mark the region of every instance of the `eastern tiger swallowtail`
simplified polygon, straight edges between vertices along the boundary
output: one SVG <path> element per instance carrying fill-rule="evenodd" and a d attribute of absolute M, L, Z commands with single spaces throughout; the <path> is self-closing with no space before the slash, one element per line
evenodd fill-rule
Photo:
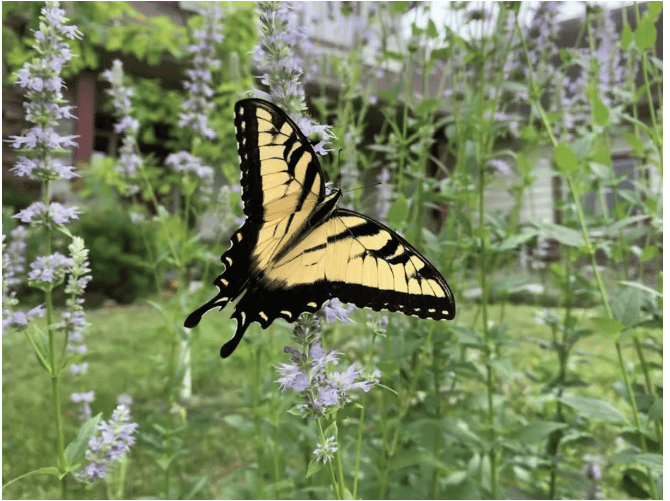
<path fill-rule="evenodd" d="M 293 323 L 303 312 L 317 312 L 325 301 L 335 297 L 344 302 L 377 310 L 385 309 L 426 318 L 452 320 L 455 315 L 455 301 L 448 284 L 434 266 L 402 237 L 386 226 L 359 213 L 336 207 L 342 195 L 340 189 L 326 195 L 323 172 L 313 148 L 295 123 L 276 105 L 260 99 L 244 99 L 235 104 L 235 123 L 241 171 L 242 197 L 246 222 L 233 234 L 231 247 L 220 257 L 226 268 L 214 283 L 220 290 L 216 296 L 188 316 L 184 324 L 188 328 L 196 327 L 204 313 L 215 307 L 223 308 L 245 291 L 231 317 L 237 320 L 236 334 L 221 349 L 221 357 L 226 358 L 235 350 L 249 325 L 255 321 L 265 329 L 278 317 Z"/>

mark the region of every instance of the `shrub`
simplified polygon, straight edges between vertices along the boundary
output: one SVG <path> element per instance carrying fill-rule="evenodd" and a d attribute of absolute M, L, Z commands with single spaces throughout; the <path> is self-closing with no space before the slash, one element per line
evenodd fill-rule
<path fill-rule="evenodd" d="M 141 230 L 132 223 L 127 213 L 119 209 L 106 209 L 102 210 L 92 210 L 82 214 L 77 232 L 82 236 L 90 250 L 90 259 L 93 279 L 87 288 L 90 292 L 102 294 L 121 303 L 129 303 L 149 292 L 152 275 L 147 260 L 147 253 Z M 152 235 L 146 235 L 144 238 L 151 239 Z"/>

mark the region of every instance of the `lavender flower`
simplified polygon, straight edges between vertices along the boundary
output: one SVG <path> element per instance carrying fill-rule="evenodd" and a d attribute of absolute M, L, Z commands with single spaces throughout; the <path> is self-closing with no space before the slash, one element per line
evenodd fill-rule
<path fill-rule="evenodd" d="M 375 317 L 371 314 L 367 314 L 367 326 L 372 330 L 375 335 L 385 335 L 386 331 L 387 331 L 389 319 L 387 315 L 382 315 L 375 319 Z"/>
<path fill-rule="evenodd" d="M 78 209 L 75 207 L 67 207 L 59 203 L 55 202 L 47 206 L 41 202 L 35 202 L 12 217 L 19 219 L 24 223 L 31 223 L 35 225 L 45 224 L 48 227 L 53 227 L 55 222 L 56 225 L 66 225 L 72 220 L 78 218 Z"/>
<path fill-rule="evenodd" d="M 346 308 L 338 298 L 333 298 L 330 302 L 322 307 L 325 314 L 327 323 L 333 323 L 339 320 L 340 321 L 346 323 L 353 322 L 349 319 L 349 315 L 355 308 L 355 306 L 350 304 Z"/>
<path fill-rule="evenodd" d="M 303 61 L 299 54 L 307 39 L 305 32 L 297 27 L 290 12 L 293 7 L 290 2 L 270 1 L 261 1 L 257 3 L 260 20 L 261 38 L 254 51 L 254 58 L 261 73 L 260 82 L 271 90 L 269 94 L 256 89 L 256 95 L 273 101 L 289 114 L 296 122 L 305 136 L 316 142 L 315 152 L 323 156 L 327 153 L 326 145 L 330 134 L 328 126 L 316 125 L 301 115 L 306 108 L 304 86 L 302 81 L 303 73 Z"/>
<path fill-rule="evenodd" d="M 59 72 L 73 56 L 64 38 L 74 39 L 82 37 L 75 27 L 64 25 L 64 11 L 60 9 L 57 2 L 48 1 L 41 11 L 41 19 L 40 30 L 35 32 L 35 52 L 40 55 L 27 63 L 16 73 L 16 83 L 26 91 L 26 119 L 36 125 L 29 129 L 22 136 L 11 136 L 9 143 L 24 154 L 20 156 L 17 163 L 11 170 L 18 176 L 24 176 L 48 182 L 62 177 L 69 178 L 76 176 L 72 167 L 55 158 L 53 150 L 77 145 L 73 140 L 77 136 L 61 136 L 55 131 L 59 119 L 74 117 L 70 112 L 72 106 L 60 104 L 65 102 L 62 92 L 64 84 Z"/>
<path fill-rule="evenodd" d="M 119 161 L 116 166 L 116 170 L 128 177 L 133 177 L 142 165 L 142 160 L 138 152 L 137 136 L 139 129 L 139 122 L 132 117 L 131 98 L 134 94 L 134 88 L 125 85 L 122 61 L 114 60 L 111 69 L 103 72 L 103 77 L 111 83 L 111 88 L 106 91 L 112 98 L 112 102 L 115 110 L 115 115 L 119 120 L 115 125 L 115 133 L 123 134 L 121 147 L 119 151 Z M 136 185 L 131 184 L 128 188 L 129 194 L 138 190 Z"/>
<path fill-rule="evenodd" d="M 185 151 L 180 152 L 171 154 L 165 159 L 165 164 L 173 169 L 174 172 L 187 174 L 189 176 L 198 180 L 198 186 L 201 196 L 208 198 L 213 194 L 214 170 L 212 167 L 203 165 L 200 158 Z"/>
<path fill-rule="evenodd" d="M 511 171 L 509 166 L 504 160 L 498 159 L 489 159 L 487 166 L 498 171 L 501 174 L 509 175 Z"/>
<path fill-rule="evenodd" d="M 210 86 L 212 81 L 212 71 L 218 69 L 221 63 L 216 54 L 216 47 L 223 39 L 221 20 L 223 16 L 223 9 L 215 1 L 199 8 L 198 13 L 203 17 L 203 24 L 201 28 L 192 32 L 195 43 L 188 46 L 187 51 L 191 58 L 194 68 L 187 70 L 188 79 L 183 83 L 190 96 L 182 103 L 182 112 L 179 117 L 179 126 L 191 129 L 196 135 L 211 139 L 217 138 L 214 130 L 208 126 L 208 117 L 215 105 L 212 99 L 214 92 Z"/>
<path fill-rule="evenodd" d="M 326 411 L 334 406 L 343 406 L 354 398 L 354 391 L 361 389 L 367 393 L 379 380 L 380 374 L 377 370 L 367 376 L 352 363 L 345 372 L 329 371 L 329 364 L 338 365 L 340 353 L 333 351 L 327 351 L 322 348 L 319 339 L 320 323 L 317 316 L 302 316 L 293 331 L 293 340 L 300 346 L 301 350 L 291 346 L 285 346 L 284 351 L 289 354 L 291 363 L 281 363 L 278 370 L 282 377 L 277 380 L 283 390 L 290 389 L 302 393 L 305 403 L 296 407 L 296 412 L 306 417 L 317 418 L 325 415 Z"/>
<path fill-rule="evenodd" d="M 122 405 L 128 408 L 132 405 L 133 399 L 131 395 L 127 394 L 123 393 L 125 394 L 119 394 L 117 397 L 117 403 L 118 405 Z"/>
<path fill-rule="evenodd" d="M 322 461 L 324 464 L 328 461 L 332 459 L 337 451 L 337 445 L 335 436 L 331 436 L 328 438 L 324 440 L 326 441 L 321 441 L 319 445 L 313 452 L 316 461 Z"/>
<path fill-rule="evenodd" d="M 52 288 L 60 283 L 63 279 L 67 270 L 72 264 L 72 260 L 57 252 L 49 256 L 39 256 L 31 265 L 31 270 L 28 275 L 31 285 L 42 288 Z"/>
<path fill-rule="evenodd" d="M 9 306 L 8 303 L 12 301 L 12 293 L 11 288 L 15 287 L 21 283 L 25 269 L 25 265 L 26 259 L 25 255 L 26 245 L 25 241 L 27 234 L 25 227 L 19 224 L 10 234 L 12 240 L 7 244 L 5 244 L 5 235 L 2 236 L 3 240 L 2 272 L 3 282 L 3 306 Z"/>
<path fill-rule="evenodd" d="M 46 312 L 43 305 L 39 305 L 31 309 L 27 312 L 18 311 L 13 313 L 9 312 L 6 316 L 3 314 L 3 335 L 6 327 L 12 328 L 18 331 L 25 329 L 35 316 L 43 317 Z"/>
<path fill-rule="evenodd" d="M 120 404 L 114 411 L 109 422 L 102 421 L 97 428 L 99 433 L 91 438 L 89 442 L 89 447 L 85 454 L 88 464 L 74 476 L 83 483 L 94 483 L 97 479 L 105 477 L 110 467 L 127 455 L 135 440 L 133 435 L 139 424 L 130 421 L 130 414 L 128 408 Z"/>
<path fill-rule="evenodd" d="M 90 403 L 94 400 L 95 396 L 95 392 L 91 390 L 87 392 L 81 393 L 73 392 L 70 396 L 71 401 L 75 403 L 80 403 L 82 404 L 80 408 L 79 417 L 81 421 L 86 421 L 92 417 L 92 413 Z"/>

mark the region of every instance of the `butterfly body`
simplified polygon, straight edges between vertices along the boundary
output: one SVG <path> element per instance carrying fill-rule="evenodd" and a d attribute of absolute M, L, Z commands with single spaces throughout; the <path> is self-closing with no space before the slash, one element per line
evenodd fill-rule
<path fill-rule="evenodd" d="M 295 123 L 276 105 L 260 99 L 245 99 L 235 104 L 235 122 L 241 171 L 242 197 L 246 222 L 231 237 L 232 246 L 220 257 L 227 269 L 213 282 L 219 289 L 217 296 L 190 314 L 183 325 L 190 328 L 196 326 L 205 312 L 215 307 L 221 309 L 244 292 L 232 316 L 238 323 L 235 336 L 221 348 L 221 355 L 224 359 L 233 352 L 249 325 L 255 321 L 265 329 L 278 317 L 293 323 L 302 312 L 317 312 L 324 302 L 335 297 L 342 301 L 377 310 L 386 309 L 438 320 L 455 318 L 455 304 L 452 293 L 443 277 L 424 257 L 398 234 L 375 220 L 358 213 L 336 207 L 342 195 L 339 189 L 326 195 L 323 173 L 313 148 Z"/>

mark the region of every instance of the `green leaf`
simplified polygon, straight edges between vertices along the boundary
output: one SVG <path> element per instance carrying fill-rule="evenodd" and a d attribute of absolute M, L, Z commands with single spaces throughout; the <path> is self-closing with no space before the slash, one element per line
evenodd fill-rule
<path fill-rule="evenodd" d="M 390 2 L 389 7 L 391 13 L 394 14 L 402 14 L 406 13 L 409 7 L 410 3 L 409 1 L 400 1 L 396 2 Z"/>
<path fill-rule="evenodd" d="M 648 413 L 648 419 L 651 421 L 662 419 L 663 415 L 663 398 L 656 398 L 650 407 Z"/>
<path fill-rule="evenodd" d="M 625 325 L 619 321 L 608 317 L 594 317 L 590 319 L 598 328 L 607 334 L 614 335 L 612 334 L 617 334 L 625 329 Z"/>
<path fill-rule="evenodd" d="M 627 287 L 620 290 L 610 301 L 610 306 L 612 310 L 613 317 L 627 327 L 630 327 L 638 323 L 641 319 L 641 305 L 640 290 L 636 288 Z"/>
<path fill-rule="evenodd" d="M 604 126 L 608 123 L 610 114 L 609 109 L 597 96 L 593 103 L 594 111 L 594 117 L 596 124 L 600 126 Z"/>
<path fill-rule="evenodd" d="M 600 163 L 594 162 L 589 162 L 589 166 L 594 174 L 601 180 L 605 181 L 610 179 L 612 170 L 610 166 L 604 165 Z"/>
<path fill-rule="evenodd" d="M 325 464 L 323 462 L 312 459 L 308 465 L 308 469 L 306 474 L 306 478 L 310 477 L 324 468 Z"/>
<path fill-rule="evenodd" d="M 51 374 L 53 371 L 50 365 L 49 358 L 49 343 L 47 335 L 41 329 L 37 327 L 35 323 L 31 323 L 25 333 L 34 350 L 37 359 L 41 366 Z"/>
<path fill-rule="evenodd" d="M 622 31 L 620 41 L 622 45 L 622 49 L 627 50 L 629 49 L 631 44 L 633 40 L 633 33 L 631 29 L 629 24 L 625 24 Z"/>
<path fill-rule="evenodd" d="M 640 51 L 643 51 L 653 47 L 656 40 L 657 34 L 654 23 L 650 18 L 645 16 L 641 19 L 639 24 L 635 30 L 635 42 Z"/>
<path fill-rule="evenodd" d="M 186 500 L 190 500 L 194 499 L 197 494 L 207 486 L 208 481 L 208 477 L 205 475 L 195 479 L 185 486 L 182 490 L 182 494 L 179 499 Z"/>
<path fill-rule="evenodd" d="M 427 35 L 431 38 L 437 38 L 439 34 L 438 33 L 436 26 L 432 19 L 429 19 L 428 24 L 427 31 Z"/>
<path fill-rule="evenodd" d="M 645 14 L 645 18 L 649 18 L 654 22 L 657 20 L 659 15 L 662 11 L 662 7 L 663 3 L 662 1 L 653 1 L 647 3 L 648 10 Z"/>
<path fill-rule="evenodd" d="M 492 249 L 499 251 L 507 251 L 515 249 L 524 243 L 533 238 L 537 235 L 537 232 L 531 232 L 529 233 L 522 233 L 510 236 L 505 238 L 494 245 Z"/>
<path fill-rule="evenodd" d="M 643 248 L 642 253 L 640 259 L 643 261 L 647 261 L 656 257 L 659 253 L 659 249 L 657 245 L 649 244 Z"/>
<path fill-rule="evenodd" d="M 637 156 L 642 156 L 644 148 L 640 138 L 636 135 L 632 133 L 624 131 L 623 134 L 629 144 Z"/>
<path fill-rule="evenodd" d="M 444 58 L 448 57 L 451 51 L 448 47 L 443 47 L 445 48 L 440 48 L 432 50 L 431 53 L 431 59 L 435 60 Z"/>
<path fill-rule="evenodd" d="M 607 403 L 595 398 L 570 395 L 564 395 L 558 400 L 564 404 L 575 409 L 589 419 L 596 419 L 614 423 L 627 423 L 625 416 L 617 409 Z"/>
<path fill-rule="evenodd" d="M 438 109 L 442 102 L 442 100 L 434 99 L 425 99 L 420 104 L 416 106 L 415 111 L 417 115 L 423 115 L 435 112 Z"/>
<path fill-rule="evenodd" d="M 642 453 L 634 455 L 634 460 L 640 464 L 652 470 L 652 472 L 658 474 L 662 474 L 663 470 L 663 457 L 661 454 L 647 453 Z"/>
<path fill-rule="evenodd" d="M 9 481 L 2 486 L 3 489 L 9 485 L 23 478 L 37 474 L 47 474 L 55 476 L 59 476 L 59 472 L 58 468 L 54 467 L 44 467 L 29 472 L 21 475 Z"/>
<path fill-rule="evenodd" d="M 573 247 L 579 247 L 585 244 L 582 233 L 576 230 L 564 226 L 551 223 L 542 223 L 540 228 L 541 228 L 548 238 L 552 238 L 565 245 Z"/>
<path fill-rule="evenodd" d="M 538 421 L 526 425 L 517 432 L 514 438 L 526 444 L 535 444 L 544 441 L 550 434 L 559 429 L 567 428 L 567 424 L 565 423 L 546 421 Z"/>
<path fill-rule="evenodd" d="M 102 412 L 87 421 L 79 428 L 75 437 L 67 446 L 64 452 L 68 466 L 73 465 L 83 456 L 88 446 L 90 440 L 96 432 L 96 428 L 101 420 Z"/>
<path fill-rule="evenodd" d="M 567 174 L 575 171 L 578 167 L 578 160 L 572 149 L 566 143 L 560 143 L 554 150 L 554 160 L 559 170 Z"/>
<path fill-rule="evenodd" d="M 327 440 L 329 437 L 334 436 L 337 441 L 338 435 L 338 431 L 337 424 L 335 421 L 329 425 L 324 431 L 324 436 Z"/>
<path fill-rule="evenodd" d="M 640 290 L 648 293 L 651 295 L 663 298 L 663 294 L 660 292 L 643 285 L 639 283 L 633 282 L 623 281 L 619 281 L 618 284 L 639 289 Z"/>
<path fill-rule="evenodd" d="M 392 227 L 396 227 L 403 226 L 407 220 L 409 215 L 409 203 L 404 195 L 400 194 L 391 206 L 388 212 L 388 219 Z"/>
<path fill-rule="evenodd" d="M 238 414 L 231 414 L 233 415 L 228 415 L 223 418 L 224 422 L 233 428 L 244 434 L 249 434 L 253 432 L 254 426 L 253 422 L 246 418 Z"/>

